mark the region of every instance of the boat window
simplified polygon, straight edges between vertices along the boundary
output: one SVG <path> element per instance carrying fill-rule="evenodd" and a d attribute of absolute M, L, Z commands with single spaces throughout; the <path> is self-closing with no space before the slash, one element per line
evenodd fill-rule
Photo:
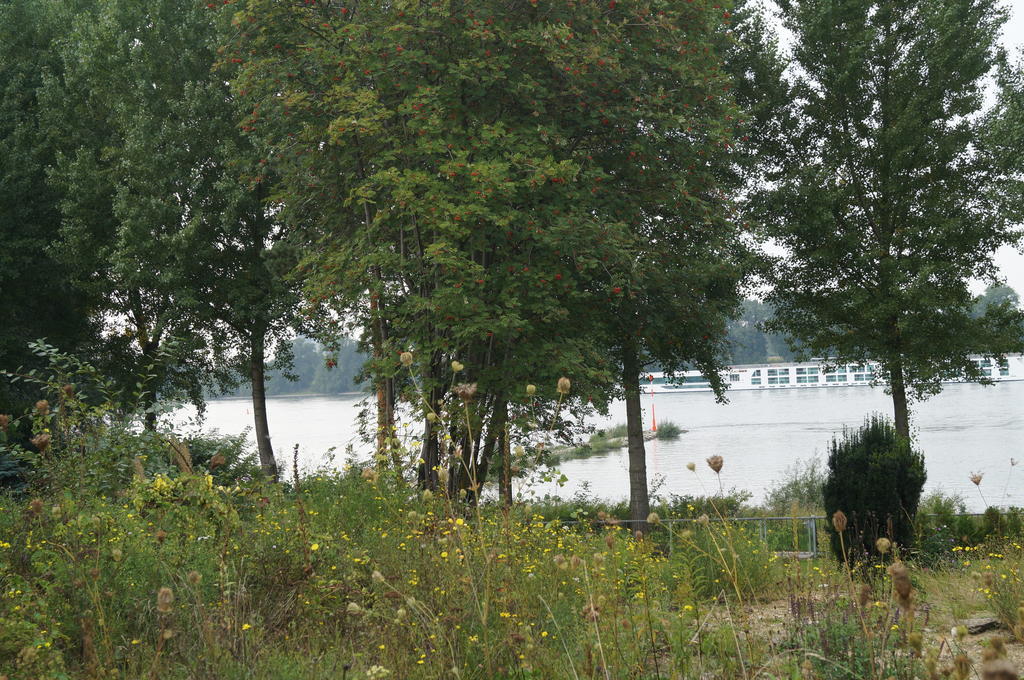
<path fill-rule="evenodd" d="M 731 374 L 730 375 L 730 381 L 733 382 L 739 382 L 740 380 L 740 375 L 735 373 Z"/>
<path fill-rule="evenodd" d="M 759 377 L 752 377 L 751 382 L 752 385 L 760 385 L 762 381 L 763 380 Z"/>

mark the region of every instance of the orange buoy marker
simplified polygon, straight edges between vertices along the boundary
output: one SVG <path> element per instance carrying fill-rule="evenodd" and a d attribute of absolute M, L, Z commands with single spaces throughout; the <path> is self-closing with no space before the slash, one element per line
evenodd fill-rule
<path fill-rule="evenodd" d="M 657 432 L 657 426 L 655 412 L 654 398 L 653 381 L 654 379 L 652 374 L 649 374 L 649 378 L 651 393 L 652 422 L 651 431 L 653 432 Z"/>

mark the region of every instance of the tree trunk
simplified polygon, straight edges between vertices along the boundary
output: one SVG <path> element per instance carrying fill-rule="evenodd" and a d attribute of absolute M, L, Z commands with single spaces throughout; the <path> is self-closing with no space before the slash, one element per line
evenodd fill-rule
<path fill-rule="evenodd" d="M 890 365 L 890 387 L 894 408 L 894 422 L 897 433 L 904 438 L 910 439 L 909 414 L 908 401 L 907 397 L 905 379 L 902 362 L 897 361 Z"/>
<path fill-rule="evenodd" d="M 390 378 L 381 377 L 379 368 L 378 373 L 375 377 L 377 402 L 377 466 L 383 466 L 383 462 L 389 458 L 389 452 L 393 449 L 394 425 L 394 407 L 393 384 Z M 380 308 L 377 296 L 371 293 L 370 302 L 370 311 L 372 316 L 373 357 L 378 360 L 384 358 L 384 347 L 386 339 L 386 332 L 383 320 L 380 315 Z M 378 278 L 380 273 L 375 272 Z"/>
<path fill-rule="evenodd" d="M 144 416 L 144 428 L 149 431 L 156 431 L 157 415 L 154 410 L 157 400 L 156 389 L 165 372 L 165 366 L 156 367 L 156 354 L 159 347 L 158 343 L 145 340 L 141 342 L 142 362 L 144 372 L 148 374 L 152 369 L 161 374 L 161 378 L 157 378 L 155 382 L 148 384 L 146 391 L 142 397 L 141 404 L 146 412 Z"/>
<path fill-rule="evenodd" d="M 623 353 L 623 385 L 625 392 L 629 471 L 631 529 L 647 533 L 646 520 L 650 512 L 646 463 L 646 455 L 643 434 L 639 379 L 640 367 L 639 359 L 635 347 L 627 347 Z"/>
<path fill-rule="evenodd" d="M 250 372 L 255 434 L 259 458 L 264 474 L 270 479 L 276 481 L 278 477 L 278 469 L 271 443 L 267 416 L 265 386 L 265 349 L 264 345 L 265 337 L 262 332 L 253 332 L 250 361 Z"/>
<path fill-rule="evenodd" d="M 502 506 L 508 509 L 512 504 L 512 486 L 511 479 L 512 475 L 511 464 L 511 448 L 508 435 L 508 429 L 507 424 L 499 434 L 499 443 L 502 459 L 502 469 L 499 490 L 499 494 Z"/>
<path fill-rule="evenodd" d="M 478 462 L 477 474 L 478 478 L 478 487 L 474 492 L 474 502 L 479 501 L 479 494 L 483 484 L 487 479 L 494 452 L 501 449 L 501 438 L 504 432 L 507 419 L 507 401 L 499 397 L 495 403 L 485 437 L 481 455 Z"/>

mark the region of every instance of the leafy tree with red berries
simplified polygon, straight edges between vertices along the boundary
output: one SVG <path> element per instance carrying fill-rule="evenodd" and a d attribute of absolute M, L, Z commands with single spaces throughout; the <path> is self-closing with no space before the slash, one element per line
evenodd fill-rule
<path fill-rule="evenodd" d="M 351 3 L 332 0 L 291 3 L 251 0 L 236 21 L 238 33 L 229 57 L 241 65 L 235 91 L 252 103 L 247 129 L 270 146 L 268 165 L 282 178 L 275 191 L 283 216 L 308 254 L 303 266 L 311 305 L 330 326 L 345 324 L 361 330 L 373 357 L 366 367 L 383 397 L 377 423 L 382 439 L 387 437 L 394 401 L 403 393 L 424 411 L 420 479 L 429 485 L 436 466 L 452 464 L 453 489 L 484 477 L 494 454 L 508 448 L 507 433 L 553 422 L 555 430 L 574 422 L 553 410 L 606 404 L 621 377 L 619 357 L 608 361 L 609 348 L 629 343 L 638 326 L 614 320 L 639 299 L 665 296 L 667 308 L 702 315 L 706 277 L 688 272 L 709 269 L 723 282 L 732 276 L 715 262 L 733 234 L 718 179 L 733 123 L 727 77 L 713 48 L 726 13 L 708 2 L 439 2 Z M 454 382 L 475 383 L 467 424 L 439 432 L 431 410 L 463 411 L 463 399 L 447 388 Z M 664 342 L 684 346 L 717 336 L 716 324 L 681 318 Z M 555 393 L 560 375 L 573 379 L 569 397 Z M 669 260 L 689 274 L 674 281 L 664 266 Z M 428 409 L 409 389 L 412 376 L 427 397 Z M 398 361 L 405 349 L 416 355 L 410 373 Z M 538 385 L 537 397 L 525 393 L 528 382 Z"/>

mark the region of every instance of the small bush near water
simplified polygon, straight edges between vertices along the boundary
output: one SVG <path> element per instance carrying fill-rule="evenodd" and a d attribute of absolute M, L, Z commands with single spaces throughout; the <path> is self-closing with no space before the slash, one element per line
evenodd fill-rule
<path fill-rule="evenodd" d="M 893 426 L 881 416 L 873 415 L 857 430 L 844 432 L 842 438 L 832 440 L 828 462 L 828 477 L 824 489 L 825 514 L 831 517 L 838 512 L 844 515 L 845 530 L 837 530 L 835 521 L 829 525 L 833 552 L 839 558 L 859 562 L 877 553 L 875 546 L 878 538 L 886 537 L 904 550 L 912 549 L 914 536 L 913 523 L 926 477 L 923 455 L 912 447 L 911 442 L 898 436 Z"/>

